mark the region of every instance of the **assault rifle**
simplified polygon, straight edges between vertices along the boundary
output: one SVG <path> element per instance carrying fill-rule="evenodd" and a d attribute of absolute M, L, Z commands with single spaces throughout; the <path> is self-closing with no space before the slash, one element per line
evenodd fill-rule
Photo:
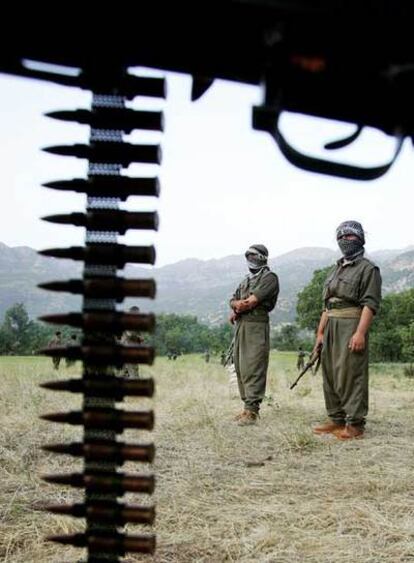
<path fill-rule="evenodd" d="M 322 345 L 320 345 L 314 350 L 310 359 L 306 364 L 294 382 L 289 389 L 292 390 L 297 385 L 300 380 L 306 373 L 309 369 L 310 370 L 316 363 L 315 374 L 318 369 L 320 364 L 321 357 Z"/>

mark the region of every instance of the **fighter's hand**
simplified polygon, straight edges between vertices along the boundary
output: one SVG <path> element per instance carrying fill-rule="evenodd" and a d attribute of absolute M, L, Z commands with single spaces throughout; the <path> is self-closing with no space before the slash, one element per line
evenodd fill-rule
<path fill-rule="evenodd" d="M 257 306 L 258 302 L 258 300 L 256 296 L 252 294 L 248 298 L 241 300 L 238 301 L 233 305 L 234 309 L 237 313 L 241 313 L 252 310 L 253 309 Z"/>
<path fill-rule="evenodd" d="M 241 300 L 233 300 L 231 305 L 233 310 L 236 314 L 240 312 L 240 308 L 242 305 L 243 301 Z"/>
<path fill-rule="evenodd" d="M 239 300 L 235 305 L 234 310 L 238 313 L 242 313 L 248 310 L 249 310 L 249 306 L 247 302 L 246 304 L 246 300 Z"/>
<path fill-rule="evenodd" d="M 233 311 L 230 315 L 229 317 L 229 321 L 232 325 L 237 321 L 238 317 L 237 313 Z"/>
<path fill-rule="evenodd" d="M 365 348 L 365 336 L 361 333 L 356 332 L 351 338 L 348 347 L 352 352 L 360 352 L 364 350 Z"/>

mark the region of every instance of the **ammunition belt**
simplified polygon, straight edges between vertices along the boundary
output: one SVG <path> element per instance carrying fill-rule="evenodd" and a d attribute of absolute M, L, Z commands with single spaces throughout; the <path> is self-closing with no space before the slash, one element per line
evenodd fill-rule
<path fill-rule="evenodd" d="M 58 258 L 67 258 L 84 261 L 83 279 L 43 283 L 42 289 L 83 295 L 83 311 L 44 316 L 43 320 L 56 325 L 65 324 L 82 331 L 81 341 L 69 346 L 56 346 L 42 350 L 45 355 L 83 361 L 83 378 L 43 383 L 44 388 L 83 394 L 83 410 L 43 415 L 45 419 L 56 423 L 77 424 L 83 426 L 83 441 L 66 444 L 48 444 L 43 448 L 50 452 L 83 458 L 83 472 L 45 476 L 45 480 L 50 483 L 84 488 L 84 502 L 79 504 L 50 505 L 46 508 L 52 512 L 86 519 L 85 533 L 50 537 L 51 541 L 86 548 L 88 561 L 119 562 L 126 552 L 153 553 L 155 549 L 155 535 L 130 536 L 120 533 L 119 527 L 128 522 L 153 525 L 155 509 L 151 506 L 131 506 L 119 503 L 118 498 L 128 491 L 153 494 L 155 479 L 153 475 L 125 474 L 117 470 L 126 461 L 151 463 L 154 456 L 154 444 L 128 444 L 116 439 L 127 428 L 152 430 L 154 417 L 152 411 L 126 411 L 115 406 L 127 396 L 152 397 L 154 390 L 153 378 L 133 380 L 119 376 L 118 369 L 127 364 L 153 364 L 154 348 L 143 345 L 124 346 L 120 341 L 122 333 L 129 330 L 150 331 L 154 330 L 154 315 L 119 312 L 115 306 L 127 297 L 155 298 L 155 284 L 153 280 L 119 278 L 116 272 L 128 263 L 154 264 L 156 252 L 152 246 L 129 246 L 118 244 L 118 237 L 130 229 L 158 229 L 158 217 L 156 212 L 120 210 L 119 203 L 131 196 L 159 196 L 158 178 L 134 178 L 121 175 L 121 171 L 132 163 L 160 164 L 161 152 L 158 145 L 131 144 L 124 142 L 123 135 L 136 129 L 158 131 L 163 130 L 163 116 L 161 111 L 136 111 L 125 107 L 125 101 L 140 95 L 163 98 L 165 89 L 164 78 L 134 77 L 115 64 L 112 69 L 109 62 L 102 68 L 83 68 L 78 81 L 93 92 L 92 110 L 62 111 L 50 113 L 51 118 L 90 125 L 90 143 L 45 148 L 49 153 L 89 159 L 88 178 L 51 182 L 45 185 L 55 190 L 83 192 L 87 195 L 86 212 L 45 217 L 48 222 L 84 227 L 86 231 L 85 246 L 44 250 L 41 254 Z"/>

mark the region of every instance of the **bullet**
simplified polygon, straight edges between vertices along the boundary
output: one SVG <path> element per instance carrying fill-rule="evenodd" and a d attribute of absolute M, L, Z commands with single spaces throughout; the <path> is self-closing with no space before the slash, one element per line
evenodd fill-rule
<path fill-rule="evenodd" d="M 51 484 L 66 485 L 78 488 L 86 488 L 90 491 L 104 494 L 111 493 L 122 495 L 126 492 L 132 492 L 149 494 L 153 493 L 155 486 L 155 479 L 153 475 L 134 475 L 119 473 L 89 472 L 87 473 L 75 473 L 60 475 L 46 475 L 42 477 L 44 481 Z"/>
<path fill-rule="evenodd" d="M 144 445 L 134 444 L 127 444 L 123 442 L 119 442 L 102 440 L 95 440 L 84 443 L 80 442 L 75 442 L 68 444 L 53 444 L 42 446 L 43 450 L 57 454 L 70 455 L 74 457 L 83 457 L 87 460 L 92 461 L 104 460 L 111 461 L 117 461 L 120 465 L 126 461 L 132 461 L 148 463 L 152 463 L 155 453 L 155 449 L 153 444 Z"/>
<path fill-rule="evenodd" d="M 150 279 L 127 279 L 119 277 L 109 278 L 100 277 L 98 278 L 73 279 L 66 281 L 58 281 L 39 284 L 38 287 L 46 290 L 66 292 L 77 294 L 82 294 L 87 297 L 100 298 L 114 298 L 118 302 L 122 302 L 125 297 L 141 297 L 154 298 L 156 293 L 156 285 L 154 280 Z"/>
<path fill-rule="evenodd" d="M 55 514 L 66 515 L 78 518 L 86 518 L 97 521 L 110 522 L 119 525 L 123 525 L 129 522 L 139 524 L 153 525 L 155 518 L 155 508 L 151 506 L 128 505 L 109 501 L 98 501 L 94 500 L 93 503 L 83 504 L 79 503 L 66 505 L 62 504 L 57 504 L 45 505 L 42 509 Z"/>
<path fill-rule="evenodd" d="M 86 408 L 81 411 L 72 411 L 65 413 L 54 413 L 43 415 L 39 418 L 49 421 L 59 423 L 65 423 L 73 425 L 83 425 L 87 428 L 92 428 L 111 429 L 119 433 L 128 428 L 148 430 L 152 430 L 154 425 L 154 415 L 153 411 L 126 411 L 109 408 Z"/>
<path fill-rule="evenodd" d="M 119 244 L 105 243 L 95 243 L 89 244 L 85 247 L 56 248 L 38 251 L 39 254 L 46 256 L 76 260 L 82 260 L 87 263 L 94 264 L 114 265 L 122 269 L 126 263 L 155 264 L 155 248 L 152 246 L 128 246 Z"/>
<path fill-rule="evenodd" d="M 74 393 L 83 393 L 86 395 L 92 395 L 98 397 L 109 397 L 119 401 L 123 400 L 125 396 L 133 396 L 152 397 L 154 393 L 154 380 L 151 378 L 132 380 L 128 378 L 115 377 L 111 376 L 98 376 L 94 378 L 90 377 L 82 379 L 74 379 L 63 381 L 62 380 L 52 381 L 40 384 L 41 387 L 57 391 L 68 391 Z"/>
<path fill-rule="evenodd" d="M 143 178 L 134 178 L 123 176 L 97 175 L 99 176 L 91 176 L 87 179 L 79 179 L 56 181 L 46 183 L 42 185 L 56 190 L 73 191 L 80 193 L 85 193 L 89 196 L 108 198 L 118 198 L 124 202 L 130 196 L 147 196 L 158 197 L 160 192 L 160 186 L 159 179 L 155 177 Z"/>
<path fill-rule="evenodd" d="M 129 536 L 122 534 L 99 534 L 95 533 L 84 534 L 80 533 L 71 535 L 53 536 L 46 537 L 48 541 L 52 541 L 66 545 L 71 545 L 75 547 L 87 547 L 89 550 L 97 552 L 115 552 L 120 555 L 124 555 L 128 552 L 145 553 L 154 554 L 156 544 L 155 535 L 141 536 Z"/>
<path fill-rule="evenodd" d="M 130 345 L 126 346 L 119 344 L 103 344 L 101 345 L 98 344 L 94 345 L 72 346 L 59 346 L 39 350 L 38 353 L 51 357 L 63 357 L 75 360 L 82 360 L 92 365 L 111 365 L 120 367 L 126 363 L 130 363 L 135 364 L 139 363 L 151 365 L 154 360 L 155 353 L 152 347 L 141 345 Z"/>
<path fill-rule="evenodd" d="M 125 330 L 153 332 L 155 328 L 155 314 L 127 313 L 113 311 L 91 310 L 83 313 L 75 313 L 47 315 L 39 317 L 41 321 L 54 324 L 63 324 L 78 328 L 82 328 L 88 331 L 95 331 L 116 333 L 120 333 Z"/>
<path fill-rule="evenodd" d="M 161 164 L 162 156 L 160 145 L 138 145 L 122 142 L 110 141 L 92 142 L 88 145 L 78 144 L 47 147 L 41 149 L 47 153 L 65 156 L 72 156 L 82 159 L 86 159 L 94 163 L 118 164 L 126 168 L 132 163 L 138 163 Z"/>
<path fill-rule="evenodd" d="M 23 68 L 19 65 L 19 74 L 29 77 L 40 79 L 59 84 L 79 88 L 101 94 L 121 96 L 129 100 L 131 100 L 138 96 L 161 98 L 166 98 L 166 83 L 165 78 L 138 76 L 124 73 L 115 80 L 112 74 L 109 79 L 103 75 L 98 76 L 95 74 L 89 73 L 84 70 L 78 75 L 74 76 L 73 75 Z"/>
<path fill-rule="evenodd" d="M 57 111 L 46 113 L 46 116 L 59 120 L 79 123 L 88 125 L 92 128 L 106 130 L 121 130 L 127 133 L 131 133 L 134 129 L 164 131 L 164 121 L 162 112 L 156 111 L 145 111 L 141 110 L 137 111 L 132 109 L 119 107 L 104 107 L 95 108 L 91 111 L 83 109 L 74 111 Z"/>
<path fill-rule="evenodd" d="M 75 213 L 54 215 L 43 217 L 42 220 L 53 223 L 62 224 L 66 224 L 84 227 L 90 230 L 103 231 L 115 231 L 123 235 L 128 229 L 158 230 L 159 221 L 157 212 L 129 212 L 122 210 L 111 209 L 109 210 L 95 210 L 85 213 Z"/>

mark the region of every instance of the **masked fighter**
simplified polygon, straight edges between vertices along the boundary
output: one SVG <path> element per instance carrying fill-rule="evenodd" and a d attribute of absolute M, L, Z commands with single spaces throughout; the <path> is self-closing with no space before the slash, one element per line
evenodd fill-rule
<path fill-rule="evenodd" d="M 343 255 L 329 274 L 325 283 L 323 293 L 324 310 L 320 319 L 315 346 L 322 346 L 322 364 L 324 398 L 329 421 L 314 428 L 316 434 L 332 433 L 342 440 L 363 437 L 366 417 L 368 410 L 368 330 L 379 307 L 381 299 L 381 278 L 379 268 L 364 256 L 365 235 L 361 224 L 355 221 L 345 221 L 339 225 L 336 231 L 338 245 Z"/>
<path fill-rule="evenodd" d="M 246 261 L 249 273 L 239 285 L 230 301 L 232 311 L 229 322 L 237 324 L 235 333 L 234 350 L 234 362 L 237 375 L 240 397 L 244 404 L 244 410 L 235 417 L 239 425 L 251 425 L 257 422 L 260 406 L 265 394 L 267 372 L 269 356 L 269 313 L 275 307 L 279 291 L 279 284 L 277 275 L 271 271 L 267 265 L 268 251 L 266 247 L 260 244 L 254 244 L 245 253 Z"/>

